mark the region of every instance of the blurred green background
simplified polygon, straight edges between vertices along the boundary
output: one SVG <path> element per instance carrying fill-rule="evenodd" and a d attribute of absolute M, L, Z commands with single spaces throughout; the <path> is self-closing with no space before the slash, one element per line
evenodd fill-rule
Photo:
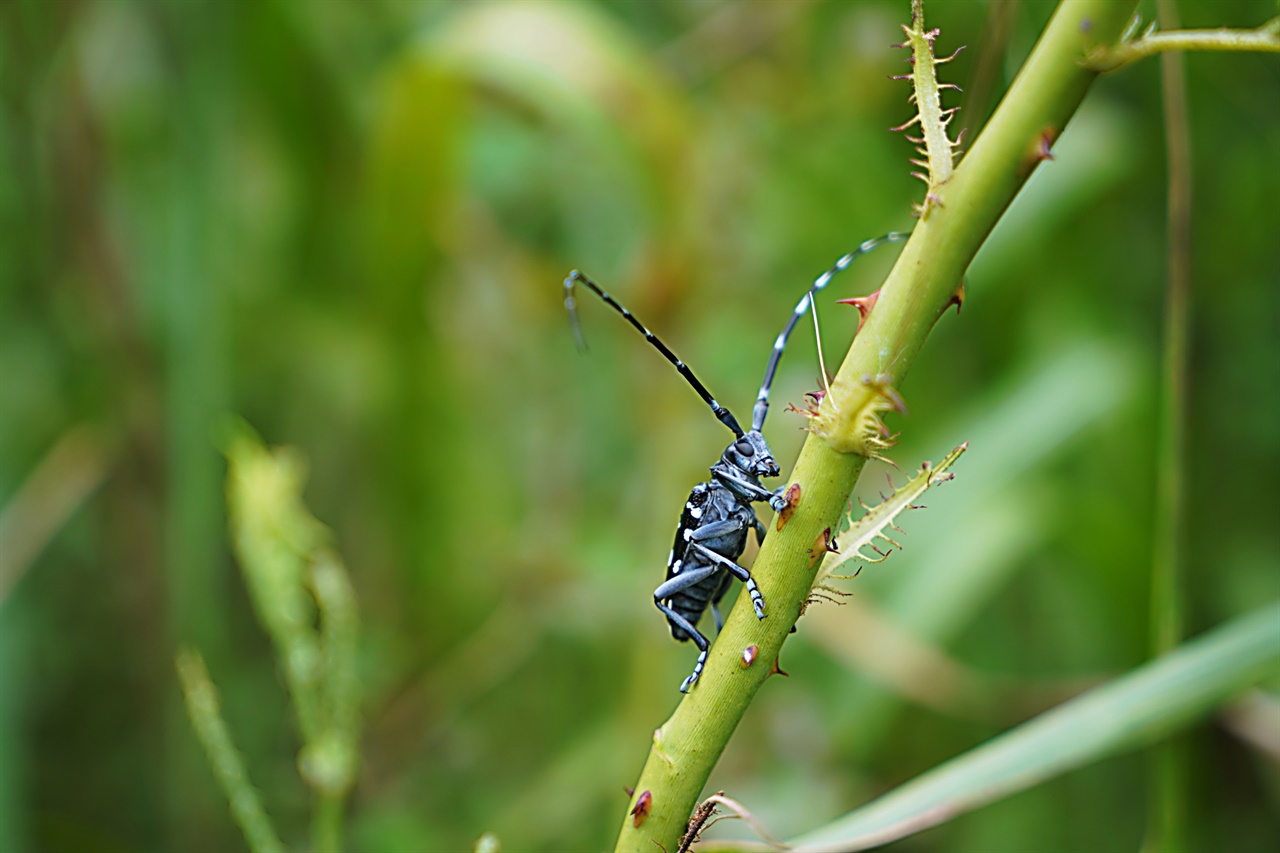
<path fill-rule="evenodd" d="M 592 850 L 610 845 L 653 730 L 672 710 L 695 649 L 674 643 L 651 601 L 684 496 L 721 452 L 727 435 L 665 362 L 595 300 L 582 307 L 590 354 L 577 354 L 562 307 L 561 278 L 581 266 L 654 328 L 740 417 L 747 416 L 773 338 L 811 278 L 863 239 L 911 226 L 910 144 L 885 129 L 911 117 L 898 42 L 907 2 L 636 0 L 549 3 L 7 1 L 0 5 L 0 802 L 0 850 L 236 850 L 244 845 L 183 716 L 172 660 L 179 641 L 198 645 L 223 696 L 225 714 L 282 836 L 303 838 L 308 807 L 286 695 L 229 550 L 216 424 L 230 412 L 310 458 L 309 507 L 334 530 L 360 599 L 365 689 L 363 766 L 347 829 L 352 850 L 459 850 L 492 829 L 508 850 Z M 972 266 L 963 314 L 944 317 L 902 391 L 910 410 L 892 457 L 905 472 L 969 439 L 955 479 L 903 520 L 905 549 L 851 582 L 848 607 L 814 607 L 782 656 L 791 679 L 768 682 L 709 783 L 747 805 L 780 837 L 816 826 L 1082 688 L 1145 660 L 1165 244 L 1165 155 L 1158 61 L 1105 77 Z M 1194 282 L 1186 600 L 1190 634 L 1280 597 L 1280 167 L 1280 62 L 1255 54 L 1187 57 L 1194 172 Z M 901 850 L 1135 849 L 1144 834 L 1148 765 L 1135 754 L 1088 768 L 898 844 Z M 1196 849 L 1269 850 L 1279 837 L 1280 773 L 1227 719 L 1192 730 L 1191 826 Z M 1053 9 L 1049 3 L 932 2 L 925 7 L 942 53 L 968 45 L 943 78 L 965 87 L 955 127 L 980 128 Z M 782 368 L 767 433 L 785 471 L 803 439 L 803 419 L 783 410 L 820 381 L 812 329 L 802 324 Z M 857 316 L 831 300 L 871 291 L 894 258 L 888 248 L 858 262 L 821 305 L 828 364 L 834 371 Z M 1255 26 L 1276 12 L 1274 2 L 1180 1 L 1184 26 Z M 901 653 L 907 637 L 943 653 L 922 669 Z M 746 836 L 744 827 L 722 822 L 707 837 Z M 887 469 L 867 471 L 869 498 Z"/>

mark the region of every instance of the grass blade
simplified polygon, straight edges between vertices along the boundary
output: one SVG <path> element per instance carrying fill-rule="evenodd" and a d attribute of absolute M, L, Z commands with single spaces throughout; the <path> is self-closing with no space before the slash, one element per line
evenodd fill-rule
<path fill-rule="evenodd" d="M 853 851 L 883 844 L 939 823 L 1103 757 L 1146 745 L 1267 675 L 1275 673 L 1280 662 L 1280 602 L 1237 619 L 1120 678 L 1068 702 L 940 766 L 835 821 L 788 843 L 795 851 Z"/>

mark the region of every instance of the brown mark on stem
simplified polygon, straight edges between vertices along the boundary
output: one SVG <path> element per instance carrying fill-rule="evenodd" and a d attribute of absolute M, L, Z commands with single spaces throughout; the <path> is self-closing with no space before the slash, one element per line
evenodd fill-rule
<path fill-rule="evenodd" d="M 793 515 L 801 500 L 801 487 L 799 483 L 793 483 L 788 488 L 784 496 L 786 500 L 786 504 L 779 511 L 776 526 L 776 530 L 780 532 Z"/>

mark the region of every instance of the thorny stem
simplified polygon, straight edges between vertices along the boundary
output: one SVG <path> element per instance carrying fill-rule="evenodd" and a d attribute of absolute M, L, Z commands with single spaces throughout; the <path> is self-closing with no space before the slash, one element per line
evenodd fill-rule
<path fill-rule="evenodd" d="M 1086 61 L 1090 68 L 1100 72 L 1114 71 L 1128 64 L 1168 51 L 1280 52 L 1280 16 L 1254 29 L 1178 30 L 1151 33 L 1130 41 L 1092 51 Z"/>
<path fill-rule="evenodd" d="M 1081 63 L 1088 47 L 1118 38 L 1137 0 L 1074 0 L 1060 6 L 1009 92 L 950 180 L 938 190 L 939 206 L 917 226 L 881 291 L 880 299 L 854 342 L 821 408 L 821 413 L 860 411 L 869 391 L 863 377 L 881 376 L 898 387 L 932 328 L 950 302 L 966 268 L 1010 202 L 1039 163 L 1046 143 L 1056 139 L 1098 74 Z M 772 527 L 752 571 L 768 604 L 768 618 L 757 621 L 745 597 L 735 606 L 711 651 L 701 680 L 680 703 L 671 718 L 654 732 L 651 750 L 634 791 L 651 791 L 651 812 L 638 828 L 626 813 L 615 849 L 640 853 L 675 849 L 701 791 L 732 734 L 769 671 L 811 590 L 818 566 L 810 564 L 809 552 L 825 528 L 834 528 L 867 457 L 836 451 L 829 438 L 810 435 L 787 482 L 803 486 L 803 500 L 781 532 Z M 752 643 L 759 648 L 754 666 L 742 667 L 742 650 Z"/>

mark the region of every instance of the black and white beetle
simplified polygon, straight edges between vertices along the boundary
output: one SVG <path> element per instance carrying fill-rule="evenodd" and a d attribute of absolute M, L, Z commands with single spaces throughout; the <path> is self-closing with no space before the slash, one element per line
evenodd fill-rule
<path fill-rule="evenodd" d="M 766 500 L 775 512 L 785 506 L 784 488 L 769 490 L 760 483 L 761 477 L 778 477 L 779 468 L 761 431 L 769 408 L 768 398 L 777 368 L 789 337 L 800 318 L 809 310 L 812 298 L 855 259 L 885 243 L 903 241 L 908 234 L 893 232 L 863 243 L 817 278 L 797 305 L 775 342 L 754 407 L 751 430 L 744 433 L 732 413 L 717 402 L 690 369 L 662 342 L 617 301 L 586 276 L 575 269 L 564 279 L 565 303 L 580 349 L 582 340 L 576 309 L 575 284 L 581 282 L 621 315 L 671 363 L 709 407 L 713 413 L 736 437 L 710 469 L 713 479 L 694 486 L 682 512 L 667 566 L 666 580 L 654 591 L 654 602 L 666 618 L 677 641 L 692 640 L 700 649 L 695 667 L 679 688 L 686 693 L 703 671 L 710 643 L 695 626 L 710 605 L 718 633 L 724 623 L 717 606 L 734 576 L 744 583 L 758 620 L 765 618 L 765 602 L 750 572 L 736 563 L 745 549 L 749 529 L 754 529 L 761 544 L 767 534 L 751 503 Z"/>

